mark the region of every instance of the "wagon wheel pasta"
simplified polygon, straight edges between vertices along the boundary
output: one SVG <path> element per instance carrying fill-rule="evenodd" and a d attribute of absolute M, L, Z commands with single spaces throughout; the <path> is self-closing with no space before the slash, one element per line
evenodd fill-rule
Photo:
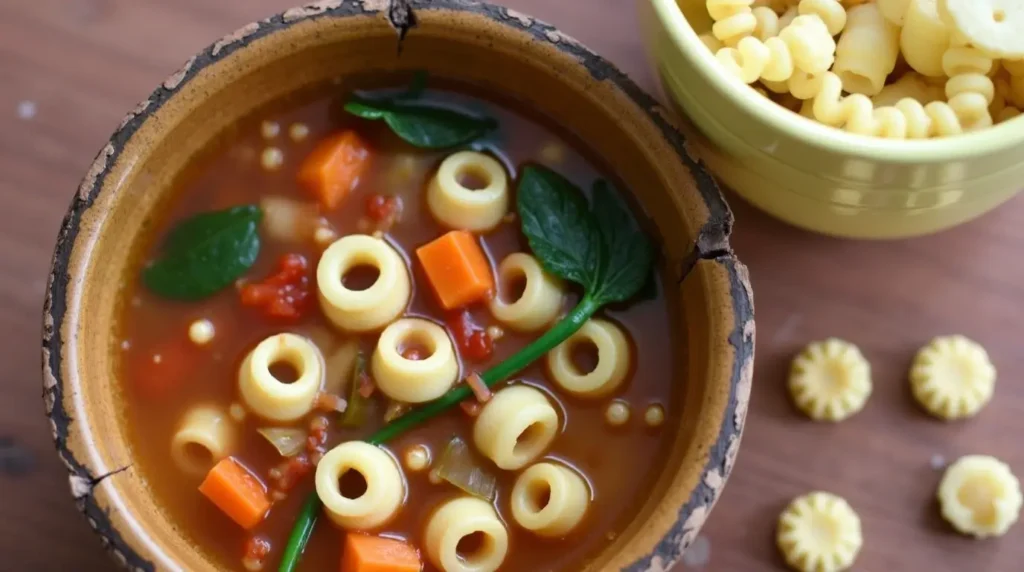
<path fill-rule="evenodd" d="M 813 492 L 793 500 L 778 518 L 777 543 L 789 567 L 799 572 L 840 572 L 851 568 L 863 544 L 860 517 L 843 498 L 826 492 Z"/>
<path fill-rule="evenodd" d="M 947 468 L 939 485 L 937 495 L 943 516 L 958 532 L 980 538 L 1004 535 L 1017 520 L 1023 500 L 1019 482 L 1006 464 L 991 456 L 979 455 L 969 455 L 960 458 Z"/>
<path fill-rule="evenodd" d="M 870 366 L 857 347 L 843 340 L 830 339 L 810 344 L 793 360 L 789 378 L 789 390 L 797 406 L 810 417 L 817 420 L 840 421 L 849 417 L 863 408 L 872 390 Z"/>
<path fill-rule="evenodd" d="M 914 397 L 930 414 L 943 419 L 952 420 L 974 416 L 991 400 L 996 382 L 996 370 L 983 347 L 963 336 L 946 336 L 936 338 L 918 352 L 911 368 L 910 383 Z"/>

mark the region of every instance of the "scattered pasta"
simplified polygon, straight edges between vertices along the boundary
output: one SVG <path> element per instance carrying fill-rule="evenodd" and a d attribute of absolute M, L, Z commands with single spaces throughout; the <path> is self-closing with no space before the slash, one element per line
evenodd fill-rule
<path fill-rule="evenodd" d="M 958 532 L 980 538 L 1004 535 L 1017 520 L 1024 500 L 1018 479 L 1014 475 L 1008 465 L 991 456 L 969 455 L 960 458 L 948 467 L 939 485 L 937 494 L 943 516 Z"/>
<path fill-rule="evenodd" d="M 860 517 L 843 498 L 826 492 L 813 492 L 793 500 L 779 517 L 777 533 L 777 544 L 788 565 L 797 572 L 840 572 L 851 568 L 863 544 Z"/>
<path fill-rule="evenodd" d="M 809 344 L 793 361 L 788 382 L 790 392 L 798 408 L 813 419 L 821 421 L 841 421 L 860 411 L 864 406 L 872 390 L 870 366 L 856 346 L 842 340 L 831 338 L 824 341 Z"/>
<path fill-rule="evenodd" d="M 925 410 L 939 418 L 949 420 L 961 419 L 974 416 L 992 399 L 996 378 L 996 370 L 983 347 L 963 336 L 944 336 L 936 338 L 919 351 L 912 365 L 909 378 L 913 395 Z"/>

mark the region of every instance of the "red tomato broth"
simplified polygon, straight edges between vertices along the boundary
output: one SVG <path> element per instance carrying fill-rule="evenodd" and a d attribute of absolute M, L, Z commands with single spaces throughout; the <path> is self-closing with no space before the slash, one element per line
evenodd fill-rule
<path fill-rule="evenodd" d="M 188 477 L 169 459 L 169 443 L 184 413 L 194 405 L 213 402 L 224 409 L 241 402 L 237 387 L 238 369 L 244 356 L 262 339 L 283 331 L 306 332 L 313 328 L 332 328 L 317 306 L 297 322 L 268 319 L 260 307 L 242 305 L 238 288 L 228 288 L 200 303 L 169 302 L 148 291 L 135 277 L 122 320 L 126 414 L 136 466 L 174 523 L 223 568 L 239 569 L 251 537 L 258 536 L 271 544 L 264 570 L 275 570 L 303 500 L 313 491 L 312 471 L 300 480 L 252 531 L 243 531 L 196 490 L 203 477 Z M 200 212 L 257 202 L 264 194 L 311 201 L 295 180 L 300 162 L 319 141 L 342 128 L 354 128 L 371 144 L 374 159 L 369 171 L 338 209 L 323 214 L 340 236 L 366 231 L 367 203 L 380 203 L 374 196 L 398 197 L 402 210 L 386 236 L 403 254 L 411 270 L 413 297 L 407 312 L 446 325 L 447 314 L 439 307 L 414 256 L 415 249 L 448 231 L 431 218 L 425 199 L 426 184 L 447 152 L 424 152 L 400 141 L 380 122 L 366 122 L 337 112 L 338 94 L 319 92 L 282 101 L 240 123 L 193 162 L 142 255 L 155 257 L 161 240 L 177 221 Z M 498 479 L 497 509 L 508 529 L 510 545 L 502 570 L 546 570 L 579 568 L 620 532 L 647 498 L 665 454 L 669 431 L 648 428 L 642 419 L 648 404 L 663 404 L 668 426 L 678 410 L 674 396 L 684 388 L 672 386 L 673 357 L 670 303 L 659 280 L 657 297 L 601 312 L 623 326 L 631 338 L 633 368 L 627 385 L 611 397 L 585 401 L 564 395 L 549 379 L 542 359 L 516 377 L 541 388 L 558 403 L 564 428 L 545 457 L 563 460 L 580 470 L 590 482 L 594 497 L 584 521 L 563 540 L 543 540 L 518 527 L 511 518 L 507 497 L 519 472 L 503 472 L 477 453 L 477 459 Z M 487 145 L 510 171 L 513 186 L 515 168 L 529 161 L 547 164 L 585 189 L 607 170 L 598 171 L 568 135 L 552 130 L 544 119 L 485 102 L 461 91 L 430 94 L 489 114 L 500 122 L 499 134 Z M 420 549 L 427 569 L 432 569 L 422 544 L 425 523 L 434 507 L 461 493 L 447 483 L 431 484 L 427 471 L 411 472 L 402 459 L 413 445 L 427 445 L 435 462 L 452 434 L 472 443 L 472 419 L 458 406 L 386 444 L 402 468 L 408 487 L 405 506 L 379 533 L 407 539 Z M 238 444 L 233 455 L 271 487 L 268 471 L 285 460 L 255 429 L 273 425 L 250 412 L 238 426 Z M 282 256 L 299 253 L 308 260 L 312 288 L 321 249 L 312 242 L 285 245 L 264 236 L 259 258 L 243 280 L 257 283 L 276 273 Z M 338 569 L 342 532 L 321 514 L 299 570 Z M 327 449 L 347 440 L 365 438 L 381 426 L 386 402 L 376 391 L 367 425 L 357 430 L 340 427 L 337 413 L 315 411 L 293 425 L 307 429 L 312 416 L 325 415 L 332 421 L 327 433 Z M 529 250 L 514 217 L 481 238 L 493 267 L 509 253 Z M 505 335 L 494 343 L 490 359 L 462 362 L 462 375 L 489 369 L 541 334 L 517 334 L 504 327 Z M 147 367 L 154 355 L 171 346 L 188 360 L 175 382 L 160 381 L 159 396 L 154 396 Z M 611 427 L 605 419 L 605 410 L 613 398 L 625 399 L 631 406 L 631 420 L 623 427 Z M 188 326 L 198 318 L 212 321 L 216 337 L 203 347 L 188 341 Z M 284 164 L 276 171 L 263 170 L 258 159 L 262 149 L 273 144 L 284 152 Z M 472 324 L 482 329 L 499 324 L 481 303 L 468 308 Z M 556 164 L 543 159 L 542 147 L 550 142 L 561 146 L 563 157 Z M 288 127 L 296 121 L 309 126 L 309 136 L 297 143 L 289 137 Z M 264 119 L 280 123 L 280 134 L 266 141 L 259 128 Z M 360 336 L 360 347 L 368 358 L 376 342 L 376 333 Z M 395 174 L 402 164 L 416 175 L 407 179 Z"/>

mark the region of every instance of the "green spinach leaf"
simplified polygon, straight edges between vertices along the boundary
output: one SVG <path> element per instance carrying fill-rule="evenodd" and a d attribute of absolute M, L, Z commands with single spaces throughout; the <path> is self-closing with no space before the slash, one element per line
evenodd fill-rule
<path fill-rule="evenodd" d="M 603 248 L 601 236 L 581 191 L 561 175 L 542 166 L 530 165 L 523 169 L 517 189 L 517 206 L 522 228 L 532 250 L 548 272 L 565 279 L 578 283 L 590 292 L 598 287 L 602 268 Z"/>
<path fill-rule="evenodd" d="M 347 112 L 368 120 L 383 120 L 397 136 L 414 146 L 429 149 L 444 149 L 467 144 L 497 128 L 497 123 L 494 119 L 467 114 L 457 110 L 418 103 L 409 103 L 394 101 L 353 98 L 344 106 Z"/>
<path fill-rule="evenodd" d="M 170 232 L 164 244 L 162 255 L 142 273 L 143 282 L 152 291 L 167 298 L 182 300 L 198 300 L 209 296 L 229 285 L 251 267 L 257 258 L 260 246 L 258 224 L 262 217 L 262 211 L 256 205 L 247 205 L 197 215 L 181 223 Z"/>
<path fill-rule="evenodd" d="M 599 287 L 591 293 L 594 297 L 607 303 L 620 302 L 630 298 L 637 294 L 649 279 L 654 259 L 654 250 L 648 239 L 640 230 L 620 197 L 607 181 L 599 180 L 593 185 L 593 215 L 600 232 L 605 256 Z"/>

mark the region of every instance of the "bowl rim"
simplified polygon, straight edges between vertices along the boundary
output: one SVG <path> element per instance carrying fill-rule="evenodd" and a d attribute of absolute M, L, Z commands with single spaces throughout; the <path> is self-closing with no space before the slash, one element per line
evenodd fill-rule
<path fill-rule="evenodd" d="M 66 346 L 75 347 L 74 335 L 65 340 L 64 322 L 77 313 L 81 287 L 72 276 L 75 248 L 80 237 L 87 239 L 96 231 L 81 228 L 82 217 L 92 208 L 101 192 L 111 192 L 106 183 L 124 148 L 141 126 L 200 71 L 257 40 L 311 19 L 365 16 L 385 17 L 397 30 L 400 42 L 410 27 L 415 27 L 415 11 L 434 10 L 481 16 L 555 47 L 575 63 L 583 66 L 595 80 L 606 81 L 649 119 L 691 174 L 707 214 L 678 277 L 680 281 L 702 260 L 721 266 L 732 304 L 727 339 L 722 342 L 734 350 L 728 362 L 729 379 L 722 422 L 702 459 L 701 478 L 675 516 L 675 522 L 649 555 L 629 565 L 628 570 L 658 569 L 679 559 L 719 497 L 737 456 L 751 389 L 754 348 L 754 316 L 752 292 L 746 267 L 736 259 L 728 242 L 734 218 L 717 185 L 701 163 L 689 153 L 688 144 L 673 122 L 672 115 L 613 65 L 551 25 L 502 6 L 459 0 L 320 0 L 244 26 L 214 42 L 187 60 L 183 67 L 169 76 L 149 97 L 128 113 L 89 167 L 63 219 L 54 250 L 43 310 L 42 357 L 43 401 L 56 449 L 68 472 L 71 491 L 78 508 L 118 562 L 129 569 L 154 570 L 157 566 L 143 555 L 151 552 L 148 531 L 139 527 L 117 528 L 108 510 L 92 494 L 95 487 L 110 476 L 128 469 L 131 465 L 100 474 L 89 467 L 83 455 L 92 445 L 76 445 L 70 436 L 78 419 L 70 414 L 74 390 L 65 391 Z"/>
<path fill-rule="evenodd" d="M 701 41 L 685 16 L 677 0 L 637 0 L 651 3 L 668 36 L 682 57 L 687 58 L 701 75 L 703 80 L 709 82 L 720 96 L 730 101 L 735 106 L 743 108 L 774 129 L 809 146 L 819 147 L 838 155 L 846 155 L 887 164 L 942 163 L 1009 150 L 1024 143 L 1024 121 L 1010 121 L 973 132 L 953 136 L 921 140 L 899 140 L 856 134 L 828 126 L 793 113 L 751 89 L 738 89 L 745 84 L 722 73 L 714 56 Z"/>

